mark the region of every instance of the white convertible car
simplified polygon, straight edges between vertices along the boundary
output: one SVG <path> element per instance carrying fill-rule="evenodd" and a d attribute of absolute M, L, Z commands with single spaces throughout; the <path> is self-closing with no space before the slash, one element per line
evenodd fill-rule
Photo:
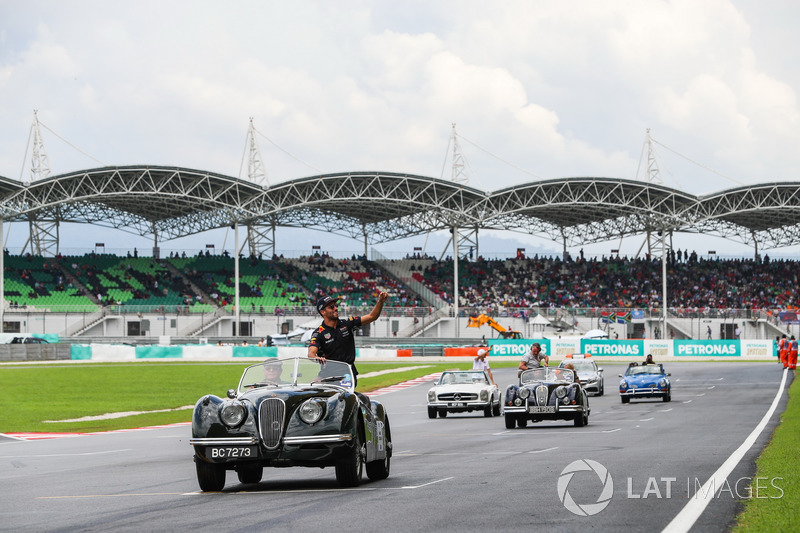
<path fill-rule="evenodd" d="M 438 382 L 428 392 L 428 401 L 427 405 L 429 418 L 435 418 L 437 414 L 442 418 L 446 417 L 449 412 L 454 413 L 478 411 L 483 411 L 485 417 L 500 416 L 500 393 L 497 385 L 493 385 L 486 372 L 481 370 L 452 370 L 443 372 Z"/>

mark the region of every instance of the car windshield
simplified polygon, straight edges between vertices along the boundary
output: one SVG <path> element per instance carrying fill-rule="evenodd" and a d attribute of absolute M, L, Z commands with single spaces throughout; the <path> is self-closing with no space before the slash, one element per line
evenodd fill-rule
<path fill-rule="evenodd" d="M 243 373 L 238 388 L 239 393 L 262 387 L 269 387 L 273 388 L 282 387 L 331 385 L 344 388 L 350 391 L 354 390 L 352 371 L 350 365 L 341 362 L 327 360 L 323 366 L 315 360 L 304 357 L 269 360 L 246 368 Z"/>
<path fill-rule="evenodd" d="M 439 383 L 445 385 L 452 384 L 470 384 L 474 383 L 481 384 L 488 384 L 488 381 L 483 371 L 471 372 L 447 372 L 447 371 L 442 374 Z"/>
<path fill-rule="evenodd" d="M 596 372 L 595 364 L 591 361 L 576 361 L 564 360 L 560 366 L 563 367 L 563 365 L 571 363 L 574 367 L 577 372 L 581 374 L 587 374 Z"/>
<path fill-rule="evenodd" d="M 663 374 L 663 369 L 658 365 L 644 365 L 642 366 L 633 366 L 629 367 L 627 371 L 627 375 L 657 374 Z"/>
<path fill-rule="evenodd" d="M 571 369 L 546 367 L 544 368 L 539 368 L 523 371 L 520 377 L 520 383 L 521 385 L 537 382 L 555 382 L 559 381 L 571 383 L 574 381 L 574 373 Z"/>

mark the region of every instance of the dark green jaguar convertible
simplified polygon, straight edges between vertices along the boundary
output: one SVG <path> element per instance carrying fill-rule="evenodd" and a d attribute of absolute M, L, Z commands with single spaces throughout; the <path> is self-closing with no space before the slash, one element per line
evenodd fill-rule
<path fill-rule="evenodd" d="M 311 359 L 300 357 L 270 360 L 245 368 L 237 389 L 228 390 L 227 399 L 208 394 L 199 399 L 194 409 L 190 444 L 194 446 L 194 458 L 200 490 L 219 491 L 224 488 L 227 470 L 236 471 L 240 483 L 253 484 L 261 481 L 264 467 L 334 467 L 338 484 L 348 487 L 360 485 L 363 469 L 371 481 L 388 478 L 392 451 L 391 434 L 388 417 L 382 404 L 354 391 L 351 365 L 330 360 L 323 364 Z"/>

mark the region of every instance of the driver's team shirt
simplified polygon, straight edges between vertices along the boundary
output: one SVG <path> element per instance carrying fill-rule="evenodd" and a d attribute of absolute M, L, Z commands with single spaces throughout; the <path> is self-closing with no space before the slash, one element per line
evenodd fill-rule
<path fill-rule="evenodd" d="M 323 323 L 312 333 L 309 345 L 317 347 L 318 349 L 317 355 L 331 360 L 344 362 L 351 365 L 356 375 L 358 374 L 354 364 L 356 353 L 353 329 L 357 327 L 361 326 L 361 317 L 357 316 L 352 316 L 346 319 L 339 319 L 335 327 L 331 327 L 327 326 Z"/>

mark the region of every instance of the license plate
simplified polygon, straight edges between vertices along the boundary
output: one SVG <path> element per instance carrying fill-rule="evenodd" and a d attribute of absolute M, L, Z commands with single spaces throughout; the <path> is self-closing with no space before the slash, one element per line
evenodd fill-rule
<path fill-rule="evenodd" d="M 528 411 L 531 414 L 552 413 L 555 413 L 555 406 L 529 406 Z"/>
<path fill-rule="evenodd" d="M 211 446 L 206 449 L 206 457 L 213 460 L 232 460 L 246 458 L 256 458 L 258 454 L 257 453 L 257 446 L 242 446 L 238 447 L 226 446 Z"/>
<path fill-rule="evenodd" d="M 448 407 L 466 407 L 466 402 L 449 402 L 448 405 Z"/>

